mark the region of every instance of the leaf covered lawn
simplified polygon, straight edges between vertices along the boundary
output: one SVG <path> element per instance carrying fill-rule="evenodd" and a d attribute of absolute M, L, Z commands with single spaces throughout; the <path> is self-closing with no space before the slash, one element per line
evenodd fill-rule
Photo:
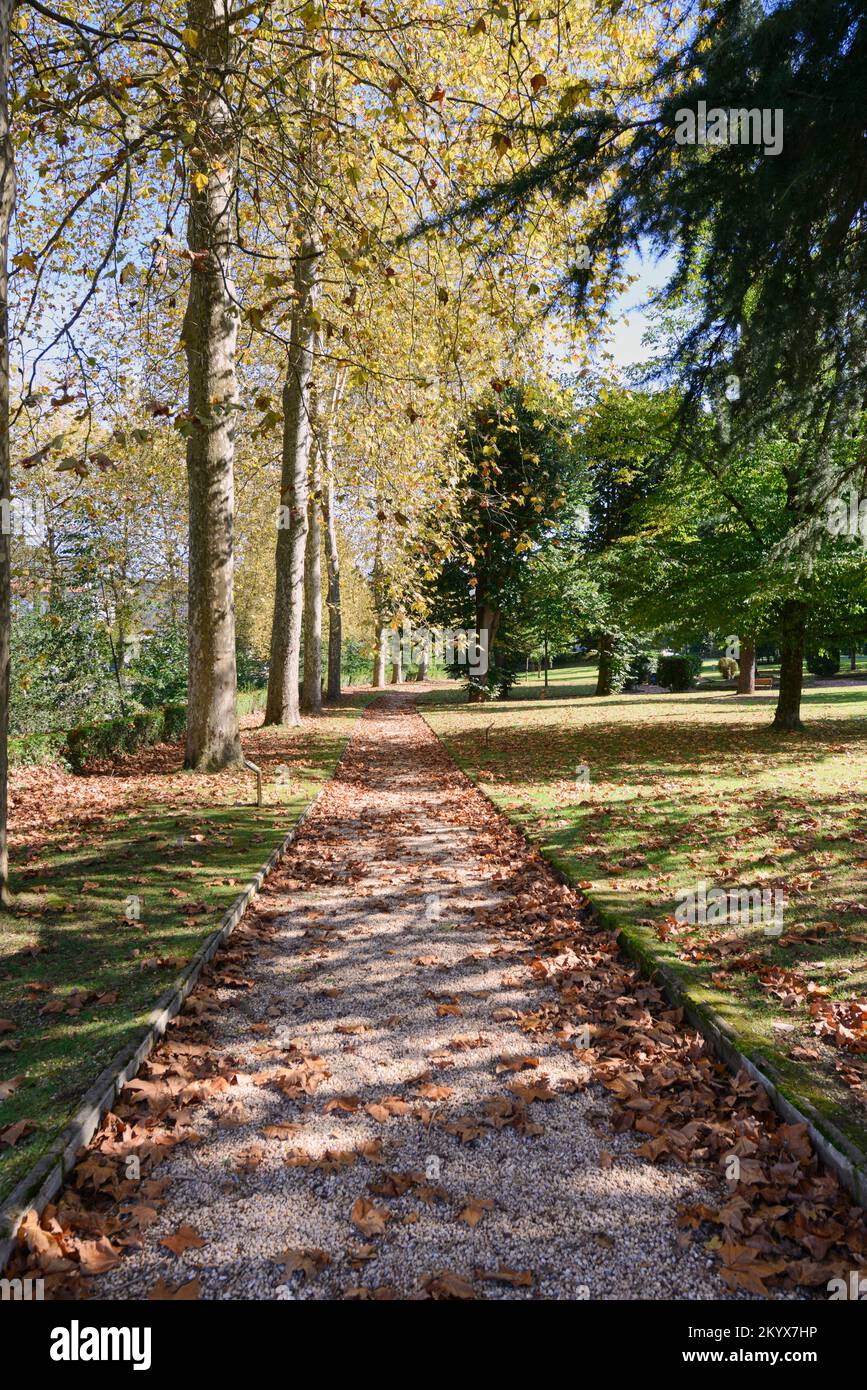
<path fill-rule="evenodd" d="M 602 915 L 674 969 L 696 1002 L 707 1004 L 733 1029 L 738 1045 L 761 1064 L 796 1102 L 804 1099 L 864 1149 L 867 1145 L 867 804 L 862 793 L 867 765 L 867 686 L 811 687 L 804 694 L 804 735 L 777 735 L 769 728 L 776 696 L 770 691 L 749 699 L 714 690 L 675 695 L 593 697 L 592 673 L 585 667 L 553 672 L 547 699 L 538 682 L 521 682 L 510 701 L 468 706 L 454 688 L 434 691 L 420 707 L 462 766 L 586 892 Z M 778 938 L 749 923 L 682 925 L 673 918 L 678 894 L 704 881 L 711 886 L 775 888 L 784 894 L 783 932 Z M 587 786 L 575 776 L 582 764 L 589 770 Z"/>
<path fill-rule="evenodd" d="M 11 773 L 11 861 L 15 911 L 0 918 L 0 1199 L 5 1196 L 69 1121 L 83 1093 L 120 1048 L 142 1033 L 146 1015 L 327 779 L 367 697 L 347 695 L 342 704 L 298 729 L 262 729 L 260 713 L 243 719 L 244 752 L 262 768 L 264 806 L 257 809 L 254 774 L 244 771 L 205 777 L 183 772 L 181 745 L 161 745 L 74 777 L 56 766 L 19 768 Z"/>

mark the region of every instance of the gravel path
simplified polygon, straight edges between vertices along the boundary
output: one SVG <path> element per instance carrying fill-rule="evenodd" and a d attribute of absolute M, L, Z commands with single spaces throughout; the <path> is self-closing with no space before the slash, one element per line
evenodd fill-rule
<path fill-rule="evenodd" d="M 285 864 L 258 900 L 256 950 L 243 947 L 243 986 L 217 989 L 218 1009 L 195 1033 L 226 1060 L 235 1083 L 194 1114 L 200 1141 L 176 1146 L 143 1199 L 164 1198 L 142 1248 L 91 1283 L 93 1297 L 136 1298 L 198 1278 L 202 1298 L 315 1298 L 466 1294 L 514 1298 L 711 1298 L 726 1292 L 699 1246 L 677 1233 L 676 1208 L 707 1194 L 708 1181 L 685 1167 L 661 1168 L 635 1156 L 638 1138 L 613 1132 L 605 1090 L 591 1083 L 584 1049 L 568 1036 L 522 1033 L 518 1019 L 554 1002 L 556 991 L 529 967 L 537 948 L 510 918 L 515 906 L 536 908 L 539 881 L 573 931 L 579 906 L 456 768 L 405 696 L 396 695 L 370 709 Z M 158 1242 L 186 1225 L 200 1242 L 176 1256 Z M 161 1063 L 144 1071 L 158 1085 Z"/>
<path fill-rule="evenodd" d="M 758 1087 L 716 1065 L 655 989 L 620 956 L 613 939 L 456 767 L 404 692 L 393 692 L 370 707 L 288 856 L 82 1158 L 59 1204 L 28 1226 L 20 1260 L 46 1275 L 47 1297 L 261 1299 L 406 1298 L 641 1298 L 798 1297 L 798 1285 L 821 1286 L 837 1270 L 838 1251 L 867 1250 L 863 1217 L 816 1166 L 803 1127 L 779 1123 Z M 724 1183 L 721 1170 L 735 1152 L 742 1162 L 742 1182 Z"/>

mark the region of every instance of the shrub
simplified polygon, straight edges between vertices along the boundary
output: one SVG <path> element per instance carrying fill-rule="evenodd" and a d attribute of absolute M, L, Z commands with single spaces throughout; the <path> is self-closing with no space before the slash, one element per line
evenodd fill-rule
<path fill-rule="evenodd" d="M 126 672 L 125 682 L 133 701 L 150 709 L 157 709 L 169 702 L 185 699 L 187 694 L 187 635 L 185 630 L 172 627 L 153 633 L 142 641 L 140 654 L 130 662 Z"/>
<path fill-rule="evenodd" d="M 718 668 L 724 679 L 729 680 L 734 679 L 738 673 L 738 662 L 734 657 L 724 656 L 718 660 Z"/>
<path fill-rule="evenodd" d="M 257 690 L 268 683 L 268 660 L 255 652 L 246 643 L 238 641 L 236 649 L 236 659 L 237 685 L 240 690 Z"/>
<path fill-rule="evenodd" d="M 821 647 L 808 653 L 806 659 L 807 670 L 818 677 L 830 677 L 837 674 L 840 669 L 840 649 Z"/>
<path fill-rule="evenodd" d="M 186 703 L 175 702 L 164 705 L 163 712 L 162 740 L 167 742 L 174 741 L 179 738 L 185 733 L 187 714 Z"/>
<path fill-rule="evenodd" d="M 60 760 L 65 745 L 66 735 L 64 731 L 32 733 L 10 738 L 8 748 L 9 766 L 39 765 Z"/>
<path fill-rule="evenodd" d="M 702 657 L 695 653 L 677 655 L 660 655 L 658 662 L 658 680 L 660 685 L 674 691 L 684 691 L 693 687 L 702 664 Z"/>
<path fill-rule="evenodd" d="M 62 752 L 73 771 L 78 772 L 90 761 L 112 757 L 122 753 L 130 753 L 159 742 L 176 740 L 184 731 L 186 724 L 186 706 L 179 704 L 170 704 L 158 709 L 140 711 L 132 715 L 88 725 L 80 725 L 65 732 Z"/>
<path fill-rule="evenodd" d="M 349 685 L 363 684 L 371 680 L 371 669 L 373 658 L 369 643 L 364 643 L 356 639 L 347 639 L 343 642 L 341 658 L 341 674 L 343 683 Z"/>
<path fill-rule="evenodd" d="M 651 675 L 657 670 L 657 659 L 650 649 L 640 646 L 634 646 L 633 650 L 627 652 L 628 659 L 622 679 L 622 688 L 618 681 L 617 663 L 615 660 L 614 688 L 630 690 L 639 685 L 644 685 L 649 683 Z"/>

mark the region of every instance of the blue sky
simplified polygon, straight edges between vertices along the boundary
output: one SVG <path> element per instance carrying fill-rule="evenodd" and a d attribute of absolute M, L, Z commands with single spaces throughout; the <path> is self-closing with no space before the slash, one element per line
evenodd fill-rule
<path fill-rule="evenodd" d="M 661 287 L 669 277 L 674 265 L 673 253 L 666 253 L 658 262 L 646 247 L 641 254 L 630 252 L 625 263 L 625 272 L 638 278 L 618 299 L 616 309 L 616 322 L 608 348 L 614 357 L 616 364 L 622 368 L 644 360 L 645 356 L 641 341 L 650 320 L 643 306 L 653 292 Z"/>

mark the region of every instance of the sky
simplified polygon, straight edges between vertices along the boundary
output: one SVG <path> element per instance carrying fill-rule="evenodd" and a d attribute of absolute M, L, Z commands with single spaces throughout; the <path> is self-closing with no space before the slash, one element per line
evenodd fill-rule
<path fill-rule="evenodd" d="M 619 297 L 616 308 L 617 321 L 608 348 L 618 366 L 624 368 L 636 362 L 644 361 L 646 355 L 641 342 L 644 333 L 650 322 L 650 317 L 644 307 L 650 295 L 667 281 L 674 267 L 674 254 L 666 254 L 658 262 L 646 247 L 641 253 L 630 252 L 625 263 L 626 273 L 637 278 Z"/>

